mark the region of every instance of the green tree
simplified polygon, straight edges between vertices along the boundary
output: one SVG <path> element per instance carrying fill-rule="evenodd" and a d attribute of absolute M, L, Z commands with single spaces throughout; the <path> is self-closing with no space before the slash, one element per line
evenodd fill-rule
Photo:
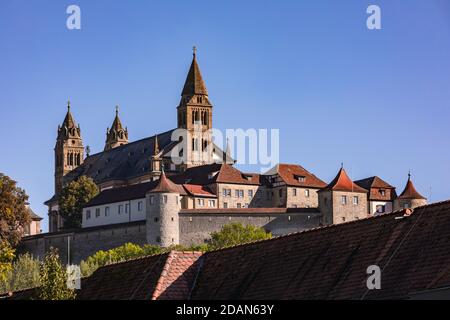
<path fill-rule="evenodd" d="M 8 272 L 4 280 L 0 282 L 0 293 L 17 291 L 31 288 L 35 288 L 39 286 L 39 272 L 40 264 L 39 260 L 35 259 L 29 254 L 25 254 L 23 255 L 19 255 L 17 259 L 13 262 L 12 267 Z"/>
<path fill-rule="evenodd" d="M 12 262 L 15 256 L 15 250 L 5 241 L 0 241 L 0 283 L 6 281 L 7 278 L 12 268 Z"/>
<path fill-rule="evenodd" d="M 272 237 L 271 233 L 268 233 L 262 228 L 251 225 L 244 226 L 240 223 L 232 223 L 226 225 L 222 227 L 221 231 L 212 233 L 211 236 L 211 241 L 209 244 L 209 249 L 213 250 L 227 247 L 246 243 L 256 241 L 269 239 Z"/>
<path fill-rule="evenodd" d="M 6 242 L 8 244 L 1 244 L 4 248 L 9 247 L 15 247 L 19 242 L 23 234 L 23 231 L 26 225 L 30 223 L 31 219 L 30 215 L 26 207 L 28 197 L 23 189 L 17 187 L 17 182 L 11 179 L 7 176 L 1 173 L 0 174 L 0 243 Z"/>
<path fill-rule="evenodd" d="M 75 299 L 75 292 L 67 287 L 67 273 L 65 267 L 61 264 L 58 253 L 56 249 L 51 248 L 49 252 L 46 255 L 40 269 L 40 286 L 37 291 L 37 298 L 40 300 L 70 300 Z"/>
<path fill-rule="evenodd" d="M 105 251 L 101 250 L 96 253 L 85 260 L 81 262 L 80 266 L 83 277 L 90 276 L 94 272 L 100 267 L 110 264 L 138 258 L 140 257 L 152 255 L 161 253 L 165 250 L 159 246 L 147 245 L 141 246 L 131 243 L 127 243 L 119 247 L 109 250 Z"/>
<path fill-rule="evenodd" d="M 83 206 L 99 193 L 99 189 L 95 183 L 90 177 L 82 176 L 79 178 L 71 182 L 62 189 L 59 199 L 59 205 L 62 216 L 64 220 L 64 228 L 80 228 L 82 221 L 82 212 Z"/>

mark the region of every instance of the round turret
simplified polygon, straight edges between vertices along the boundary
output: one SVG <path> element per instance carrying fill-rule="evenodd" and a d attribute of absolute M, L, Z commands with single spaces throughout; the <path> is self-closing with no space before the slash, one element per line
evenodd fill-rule
<path fill-rule="evenodd" d="M 184 192 L 184 189 L 180 186 L 175 184 L 169 180 L 163 172 L 161 175 L 155 188 L 149 191 L 146 196 L 147 200 L 147 219 L 146 223 L 147 227 L 147 244 L 158 245 L 164 247 L 168 247 L 174 245 L 178 245 L 180 237 L 179 232 L 179 212 L 181 208 L 181 196 Z"/>

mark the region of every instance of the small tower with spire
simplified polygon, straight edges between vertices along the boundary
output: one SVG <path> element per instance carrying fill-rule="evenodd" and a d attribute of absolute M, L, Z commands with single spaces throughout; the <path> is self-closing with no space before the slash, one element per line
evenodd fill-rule
<path fill-rule="evenodd" d="M 65 175 L 76 168 L 84 162 L 84 150 L 80 126 L 76 124 L 71 112 L 70 100 L 68 101 L 67 112 L 62 124 L 58 126 L 57 140 L 54 151 L 55 157 L 55 193 L 59 194 L 63 187 L 63 179 Z"/>
<path fill-rule="evenodd" d="M 413 209 L 417 207 L 422 206 L 427 204 L 427 199 L 418 192 L 415 187 L 411 179 L 411 171 L 408 174 L 408 179 L 405 187 L 403 191 L 394 201 L 394 210 L 396 211 L 406 209 Z"/>
<path fill-rule="evenodd" d="M 213 106 L 209 100 L 207 88 L 201 74 L 199 66 L 197 62 L 197 50 L 195 46 L 193 49 L 193 59 L 182 91 L 180 103 L 177 108 L 178 128 L 186 130 L 185 148 L 188 150 L 183 150 L 183 154 L 185 158 L 184 164 L 184 168 L 200 165 L 212 163 L 212 139 L 211 135 Z"/>
<path fill-rule="evenodd" d="M 181 196 L 186 194 L 183 187 L 175 184 L 167 178 L 163 170 L 156 186 L 148 192 L 146 196 L 147 207 L 146 217 L 147 243 L 153 245 L 158 245 L 164 247 L 168 247 L 180 244 L 179 212 L 181 209 Z"/>
<path fill-rule="evenodd" d="M 352 181 L 345 170 L 343 164 L 341 164 L 341 168 L 335 178 L 324 188 L 318 191 L 319 208 L 323 216 L 323 223 L 327 225 L 330 224 L 337 224 L 365 218 L 368 216 L 367 190 L 359 186 Z"/>
<path fill-rule="evenodd" d="M 119 117 L 119 106 L 116 106 L 116 114 L 113 122 L 111 128 L 107 128 L 106 137 L 106 141 L 104 151 L 108 150 L 124 145 L 128 143 L 128 132 L 127 128 L 123 128 L 121 121 Z"/>
<path fill-rule="evenodd" d="M 160 177 L 162 169 L 162 158 L 160 152 L 161 154 L 159 147 L 158 137 L 156 134 L 154 137 L 153 153 L 151 159 L 151 176 L 152 180 L 156 180 Z"/>

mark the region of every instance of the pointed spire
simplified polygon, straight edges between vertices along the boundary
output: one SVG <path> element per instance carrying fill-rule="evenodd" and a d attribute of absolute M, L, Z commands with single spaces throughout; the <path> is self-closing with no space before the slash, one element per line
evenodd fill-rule
<path fill-rule="evenodd" d="M 156 135 L 155 134 L 154 143 L 153 156 L 157 156 L 158 155 L 160 151 L 159 147 L 158 136 Z"/>
<path fill-rule="evenodd" d="M 76 124 L 70 110 L 71 106 L 70 104 L 70 100 L 68 100 L 67 105 L 67 112 L 65 118 L 63 122 L 62 127 L 71 128 L 77 127 L 76 126 Z"/>
<path fill-rule="evenodd" d="M 117 104 L 116 109 L 116 114 L 112 125 L 111 128 L 112 129 L 117 130 L 115 131 L 123 130 L 123 127 L 121 121 L 119 117 L 119 107 Z"/>
<path fill-rule="evenodd" d="M 409 170 L 408 175 L 408 180 L 406 185 L 402 193 L 401 194 L 398 198 L 399 199 L 427 199 L 419 193 L 416 189 L 411 179 L 411 173 Z"/>
<path fill-rule="evenodd" d="M 105 150 L 108 150 L 128 143 L 128 133 L 127 129 L 124 129 L 120 119 L 119 116 L 119 106 L 117 105 L 115 109 L 115 117 L 111 126 L 112 127 L 107 129 L 106 138 Z"/>
<path fill-rule="evenodd" d="M 149 192 L 154 193 L 173 193 L 184 194 L 184 190 L 183 190 L 182 186 L 176 184 L 169 180 L 166 176 L 164 170 L 163 170 L 158 181 L 158 183 L 156 187 Z"/>
<path fill-rule="evenodd" d="M 197 94 L 204 95 L 208 95 L 207 89 L 201 74 L 200 69 L 196 59 L 197 49 L 194 45 L 193 50 L 193 59 L 186 79 L 182 93 L 182 96 L 187 95 L 193 95 Z"/>
<path fill-rule="evenodd" d="M 342 166 L 337 175 L 330 183 L 329 185 L 324 188 L 324 190 L 341 191 L 354 192 L 365 193 L 368 191 L 367 190 L 359 186 L 352 181 L 346 172 L 342 163 Z"/>

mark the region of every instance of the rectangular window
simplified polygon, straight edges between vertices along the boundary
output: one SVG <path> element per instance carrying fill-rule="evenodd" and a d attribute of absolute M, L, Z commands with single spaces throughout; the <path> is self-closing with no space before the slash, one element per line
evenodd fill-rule
<path fill-rule="evenodd" d="M 385 211 L 385 205 L 377 205 L 376 208 L 376 213 L 384 213 Z"/>
<path fill-rule="evenodd" d="M 224 202 L 223 205 L 224 208 L 228 208 L 228 203 L 226 202 Z"/>
<path fill-rule="evenodd" d="M 129 208 L 130 210 L 129 204 L 125 204 L 125 213 L 128 214 L 129 212 Z"/>
<path fill-rule="evenodd" d="M 88 221 L 91 217 L 91 212 L 92 211 L 88 210 L 86 212 L 86 218 Z"/>
<path fill-rule="evenodd" d="M 166 194 L 165 196 L 164 194 L 163 199 L 164 204 L 167 204 L 168 200 L 168 196 Z"/>
<path fill-rule="evenodd" d="M 297 189 L 295 188 L 293 188 L 293 195 L 294 197 L 297 196 Z"/>
<path fill-rule="evenodd" d="M 239 197 L 239 190 L 235 190 L 235 197 Z"/>
<path fill-rule="evenodd" d="M 204 207 L 204 199 L 198 199 L 198 206 L 200 207 Z"/>
<path fill-rule="evenodd" d="M 107 206 L 106 208 L 105 206 L 105 217 L 109 216 L 110 210 L 111 209 Z"/>
<path fill-rule="evenodd" d="M 244 197 L 244 190 L 239 190 L 239 197 L 242 198 Z"/>
<path fill-rule="evenodd" d="M 241 208 L 241 203 L 237 203 L 237 208 Z"/>
<path fill-rule="evenodd" d="M 138 203 L 138 210 L 139 212 L 143 210 L 143 203 L 144 202 L 140 201 Z"/>
<path fill-rule="evenodd" d="M 119 215 L 123 213 L 123 205 L 119 205 L 118 208 L 118 213 Z"/>
<path fill-rule="evenodd" d="M 212 208 L 213 207 L 215 207 L 215 201 L 213 200 L 209 200 L 208 202 L 208 206 Z"/>
<path fill-rule="evenodd" d="M 347 203 L 347 196 L 343 195 L 342 197 L 341 195 L 341 204 L 346 205 Z"/>
<path fill-rule="evenodd" d="M 245 208 L 249 208 L 249 204 L 247 202 L 244 206 Z"/>
<path fill-rule="evenodd" d="M 253 196 L 253 190 L 248 190 L 248 197 L 252 198 Z"/>
<path fill-rule="evenodd" d="M 380 189 L 379 191 L 381 196 L 385 196 L 386 193 L 384 189 Z"/>
<path fill-rule="evenodd" d="M 96 208 L 95 211 L 96 218 L 100 217 L 100 208 Z"/>
<path fill-rule="evenodd" d="M 354 205 L 358 205 L 359 204 L 359 200 L 358 196 L 354 196 L 353 199 L 353 203 Z"/>
<path fill-rule="evenodd" d="M 154 203 L 154 196 L 150 196 L 149 199 L 151 205 L 155 204 Z"/>
<path fill-rule="evenodd" d="M 309 189 L 305 189 L 305 197 L 309 198 L 310 196 L 310 190 Z"/>

